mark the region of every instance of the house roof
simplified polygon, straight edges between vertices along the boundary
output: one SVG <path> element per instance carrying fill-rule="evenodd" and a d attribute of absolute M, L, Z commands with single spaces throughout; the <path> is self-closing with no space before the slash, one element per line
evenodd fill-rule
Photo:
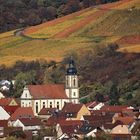
<path fill-rule="evenodd" d="M 75 134 L 85 135 L 86 134 L 92 131 L 92 130 L 97 128 L 96 125 L 94 125 L 88 124 L 83 121 L 77 120 L 73 121 L 75 120 L 68 120 L 70 121 L 65 121 L 59 122 L 61 128 L 63 133 L 65 133 L 70 136 L 70 135 Z"/>
<path fill-rule="evenodd" d="M 46 125 L 49 126 L 53 126 L 57 124 L 61 121 L 63 121 L 67 119 L 64 117 L 50 116 L 52 117 L 48 118 Z"/>
<path fill-rule="evenodd" d="M 24 125 L 25 126 L 34 126 L 38 125 L 38 126 L 42 125 L 41 121 L 39 119 L 35 118 L 19 118 L 19 119 Z"/>
<path fill-rule="evenodd" d="M 20 107 L 11 115 L 10 120 L 12 120 L 13 121 L 18 119 L 21 118 L 34 118 L 34 114 L 32 108 L 30 107 Z"/>
<path fill-rule="evenodd" d="M 90 122 L 103 122 L 101 123 L 106 122 L 112 122 L 113 116 L 115 115 L 111 114 L 99 115 L 101 114 L 97 115 L 85 115 L 83 116 L 84 120 L 86 120 Z"/>
<path fill-rule="evenodd" d="M 99 104 L 95 101 L 91 102 L 90 102 L 86 104 L 87 107 L 92 108 L 93 108 L 97 105 Z"/>
<path fill-rule="evenodd" d="M 82 125 L 83 123 L 83 121 L 79 120 L 61 120 L 60 119 L 59 124 L 65 126 L 69 126 Z"/>
<path fill-rule="evenodd" d="M 62 112 L 69 113 L 78 113 L 82 107 L 84 105 L 82 104 L 77 104 L 69 103 L 65 103 L 64 108 L 63 106 Z"/>
<path fill-rule="evenodd" d="M 78 133 L 78 129 L 83 125 L 83 122 L 79 120 L 70 120 L 68 121 L 64 120 L 66 121 L 63 120 L 59 122 L 59 124 L 61 128 L 62 132 L 67 134 L 70 135 L 77 132 L 75 132 L 76 129 Z"/>
<path fill-rule="evenodd" d="M 124 125 L 128 125 L 133 123 L 135 120 L 133 117 L 126 116 L 124 117 L 118 116 L 120 117 L 116 117 L 114 118 L 116 122 L 118 120 L 122 122 L 123 122 Z"/>
<path fill-rule="evenodd" d="M 120 112 L 125 111 L 123 110 L 128 108 L 128 106 L 118 106 L 120 105 L 110 106 L 106 105 L 102 107 L 101 110 L 105 112 L 117 112 L 115 113 Z"/>
<path fill-rule="evenodd" d="M 29 85 L 28 88 L 30 92 L 30 93 L 33 97 L 34 98 L 38 98 L 36 99 L 40 98 L 55 99 L 64 99 L 68 98 L 65 92 L 64 85 L 62 84 L 50 84 L 46 85 Z"/>
<path fill-rule="evenodd" d="M 5 111 L 10 115 L 11 115 L 21 106 L 17 105 L 19 106 L 4 106 Z"/>
<path fill-rule="evenodd" d="M 57 109 L 58 108 L 42 108 L 38 115 L 50 115 L 54 113 Z"/>
<path fill-rule="evenodd" d="M 13 98 L 1 98 L 0 101 L 0 106 L 4 106 L 9 105 Z"/>
<path fill-rule="evenodd" d="M 8 127 L 8 120 L 0 120 L 0 127 Z"/>

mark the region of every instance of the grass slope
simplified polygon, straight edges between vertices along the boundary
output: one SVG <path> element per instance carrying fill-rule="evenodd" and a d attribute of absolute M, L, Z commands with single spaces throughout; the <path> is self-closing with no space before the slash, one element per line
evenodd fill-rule
<path fill-rule="evenodd" d="M 1 58 L 0 64 L 12 65 L 15 61 L 19 60 L 25 60 L 27 61 L 37 59 L 43 59 L 60 61 L 67 53 L 76 52 L 82 53 L 86 50 L 89 50 L 95 46 L 98 45 L 106 44 L 110 42 L 117 42 L 121 47 L 118 51 L 140 52 L 139 46 L 140 42 L 140 0 L 123 0 L 118 2 L 102 5 L 95 7 L 88 8 L 83 10 L 64 17 L 59 18 L 36 26 L 30 27 L 25 29 L 23 33 L 27 36 L 32 38 L 28 38 L 20 36 L 14 36 L 14 31 L 4 33 L 0 35 L 0 60 Z M 46 37 L 47 39 L 42 40 Z"/>

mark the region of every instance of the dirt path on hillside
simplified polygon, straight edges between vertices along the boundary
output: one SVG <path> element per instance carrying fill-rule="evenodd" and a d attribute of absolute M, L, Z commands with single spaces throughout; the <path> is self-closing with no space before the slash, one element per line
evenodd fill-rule
<path fill-rule="evenodd" d="M 93 22 L 97 20 L 98 18 L 104 14 L 107 14 L 105 13 L 109 10 L 101 10 L 97 11 L 94 13 L 90 15 L 84 19 L 69 27 L 58 33 L 51 38 L 63 38 L 67 37 L 71 34 L 77 31 L 83 27 L 91 22 Z"/>
<path fill-rule="evenodd" d="M 92 7 L 86 9 L 70 14 L 71 15 L 67 15 L 63 17 L 55 19 L 51 21 L 46 22 L 39 25 L 34 26 L 27 28 L 24 30 L 24 34 L 31 34 L 38 31 L 39 30 L 50 26 L 54 26 L 55 25 L 63 22 L 67 20 L 69 20 L 77 16 L 79 16 L 83 13 L 90 10 Z"/>

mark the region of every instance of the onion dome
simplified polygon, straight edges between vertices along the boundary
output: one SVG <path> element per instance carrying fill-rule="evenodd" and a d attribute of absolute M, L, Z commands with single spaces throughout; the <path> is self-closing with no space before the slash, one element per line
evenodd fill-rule
<path fill-rule="evenodd" d="M 77 70 L 75 66 L 74 59 L 73 61 L 72 57 L 69 63 L 69 67 L 67 69 L 67 75 L 76 75 L 77 74 Z"/>

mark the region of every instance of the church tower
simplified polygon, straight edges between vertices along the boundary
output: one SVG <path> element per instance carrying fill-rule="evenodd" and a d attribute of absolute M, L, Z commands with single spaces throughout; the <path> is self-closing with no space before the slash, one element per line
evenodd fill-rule
<path fill-rule="evenodd" d="M 79 103 L 79 90 L 78 81 L 77 70 L 75 66 L 75 64 L 72 58 L 71 59 L 69 63 L 69 65 L 67 69 L 65 79 L 66 77 L 65 90 L 65 91 L 68 97 L 70 102 L 77 103 Z"/>

